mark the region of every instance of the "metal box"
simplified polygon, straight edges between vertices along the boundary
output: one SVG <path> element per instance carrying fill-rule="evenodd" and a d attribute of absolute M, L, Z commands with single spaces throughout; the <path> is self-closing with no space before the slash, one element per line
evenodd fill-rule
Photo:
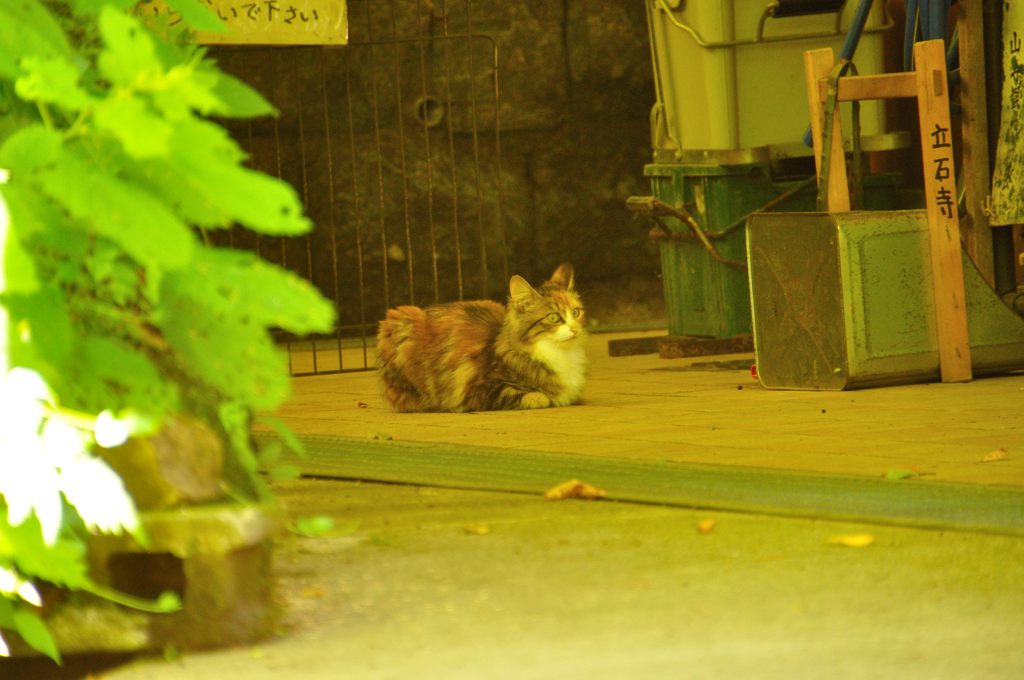
<path fill-rule="evenodd" d="M 939 370 L 926 213 L 922 210 L 906 211 L 831 213 L 757 213 L 748 218 L 747 244 L 752 317 L 758 375 L 761 384 L 767 388 L 833 390 L 938 379 Z M 1005 305 L 982 278 L 971 260 L 964 255 L 964 274 L 973 372 L 977 375 L 1024 368 L 1024 320 Z"/>

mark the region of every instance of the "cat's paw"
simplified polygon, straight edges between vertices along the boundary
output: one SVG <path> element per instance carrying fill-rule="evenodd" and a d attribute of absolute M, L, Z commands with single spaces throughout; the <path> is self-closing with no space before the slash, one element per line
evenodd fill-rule
<path fill-rule="evenodd" d="M 544 393 L 535 391 L 524 394 L 520 403 L 520 409 L 526 409 L 546 408 L 552 405 L 551 399 Z"/>

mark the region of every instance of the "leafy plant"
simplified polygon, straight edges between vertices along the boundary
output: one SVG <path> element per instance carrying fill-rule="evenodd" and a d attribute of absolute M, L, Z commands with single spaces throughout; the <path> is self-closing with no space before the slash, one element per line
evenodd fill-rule
<path fill-rule="evenodd" d="M 244 167 L 245 153 L 209 116 L 246 117 L 276 113 L 271 105 L 249 87 L 223 72 L 179 29 L 146 26 L 130 13 L 137 0 L 4 0 L 0 5 L 0 440 L 0 629 L 16 630 L 30 645 L 58 660 L 57 648 L 38 613 L 40 580 L 156 610 L 173 609 L 173 598 L 146 604 L 112 592 L 89 579 L 83 545 L 90 533 L 127 531 L 144 540 L 135 508 L 118 476 L 96 455 L 98 448 L 154 432 L 166 415 L 182 411 L 204 420 L 222 435 L 229 448 L 224 476 L 233 497 L 255 501 L 266 496 L 249 434 L 253 414 L 273 410 L 290 394 L 286 360 L 267 332 L 272 326 L 300 334 L 332 328 L 334 309 L 306 282 L 249 254 L 209 246 L 201 235 L 238 224 L 265 235 L 301 235 L 311 227 L 294 190 L 288 184 Z M 221 23 L 197 0 L 166 0 L 193 29 L 216 30 Z M 0 636 L 0 656 L 8 649 Z"/>

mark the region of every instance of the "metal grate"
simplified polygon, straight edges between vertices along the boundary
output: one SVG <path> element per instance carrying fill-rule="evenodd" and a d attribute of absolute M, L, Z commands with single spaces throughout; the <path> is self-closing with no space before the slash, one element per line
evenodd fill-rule
<path fill-rule="evenodd" d="M 373 369 L 372 345 L 377 323 L 387 308 L 401 304 L 426 304 L 502 294 L 509 277 L 503 211 L 497 45 L 493 39 L 474 30 L 472 2 L 426 3 L 397 0 L 349 2 L 350 44 L 342 47 L 217 48 L 211 52 L 223 69 L 253 84 L 280 109 L 280 117 L 226 124 L 250 155 L 250 166 L 290 181 L 299 191 L 316 229 L 300 239 L 266 238 L 235 229 L 216 236 L 221 244 L 250 249 L 306 278 L 336 303 L 339 322 L 332 337 L 280 337 L 288 348 L 293 376 Z"/>

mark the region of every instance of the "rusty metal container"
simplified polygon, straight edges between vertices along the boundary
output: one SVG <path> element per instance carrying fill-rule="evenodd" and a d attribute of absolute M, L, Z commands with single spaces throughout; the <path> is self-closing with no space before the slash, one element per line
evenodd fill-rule
<path fill-rule="evenodd" d="M 757 213 L 748 218 L 746 238 L 755 347 L 759 381 L 767 388 L 833 390 L 933 380 L 939 378 L 939 361 L 935 327 L 926 213 L 922 210 L 906 211 L 831 213 Z M 1003 303 L 964 254 L 964 271 L 973 372 L 976 376 L 1024 368 L 1024 320 Z"/>

